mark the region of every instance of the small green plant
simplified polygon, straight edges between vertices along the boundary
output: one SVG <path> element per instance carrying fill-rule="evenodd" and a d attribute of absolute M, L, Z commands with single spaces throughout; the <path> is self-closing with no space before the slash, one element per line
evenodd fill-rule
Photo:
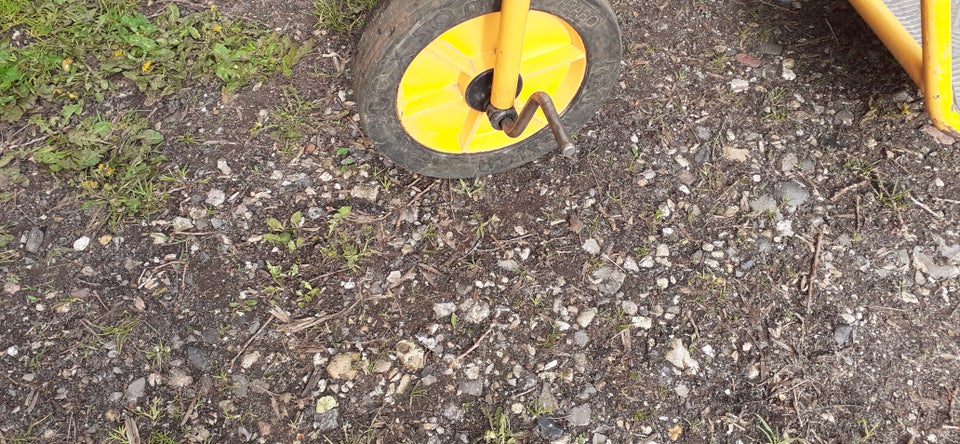
<path fill-rule="evenodd" d="M 127 431 L 125 425 L 119 425 L 115 428 L 110 430 L 107 437 L 104 441 L 105 443 L 126 444 L 130 444 L 130 441 L 127 437 Z"/>
<path fill-rule="evenodd" d="M 350 271 L 357 271 L 360 261 L 371 254 L 369 246 L 373 238 L 373 227 L 369 225 L 363 225 L 357 233 L 350 233 L 344 228 L 345 223 L 350 219 L 351 207 L 347 206 L 341 206 L 328 222 L 327 243 L 320 248 L 321 252 L 328 257 L 343 260 Z"/>
<path fill-rule="evenodd" d="M 232 301 L 228 303 L 228 306 L 240 312 L 249 312 L 253 310 L 258 305 L 258 301 L 255 299 L 244 299 L 237 301 Z"/>
<path fill-rule="evenodd" d="M 475 201 L 479 199 L 484 187 L 484 181 L 480 178 L 475 178 L 472 182 L 468 182 L 463 179 L 459 179 L 458 186 L 450 189 L 455 193 L 465 196 Z"/>
<path fill-rule="evenodd" d="M 877 199 L 880 203 L 893 209 L 902 208 L 905 204 L 905 199 L 909 194 L 909 190 L 904 189 L 900 184 L 899 180 L 895 180 L 891 188 L 883 185 L 875 187 L 875 191 Z"/>
<path fill-rule="evenodd" d="M 304 224 L 302 213 L 298 211 L 291 215 L 286 223 L 274 218 L 267 218 L 266 223 L 270 232 L 263 234 L 263 239 L 272 244 L 285 247 L 292 252 L 303 246 L 305 239 L 298 235 L 298 230 L 302 228 Z"/>
<path fill-rule="evenodd" d="M 150 436 L 147 442 L 149 444 L 178 444 L 178 441 L 171 437 L 165 432 L 153 432 Z"/>
<path fill-rule="evenodd" d="M 156 424 L 159 420 L 163 414 L 163 410 L 160 405 L 160 398 L 153 398 L 150 403 L 146 408 L 139 406 L 136 407 L 136 413 L 150 420 L 152 424 Z"/>
<path fill-rule="evenodd" d="M 117 352 L 122 353 L 123 346 L 130 333 L 139 323 L 138 319 L 131 316 L 119 321 L 113 325 L 98 326 L 101 336 L 105 336 L 112 337 Z"/>
<path fill-rule="evenodd" d="M 516 443 L 515 433 L 512 429 L 510 422 L 509 413 L 508 413 L 499 408 L 488 416 L 489 428 L 483 433 L 483 442 L 486 444 L 512 444 Z"/>
<path fill-rule="evenodd" d="M 145 353 L 146 358 L 154 370 L 162 370 L 164 362 L 165 362 L 169 359 L 171 348 L 165 344 L 160 340 L 148 350 Z"/>
<path fill-rule="evenodd" d="M 270 120 L 257 122 L 251 132 L 254 136 L 265 133 L 282 145 L 280 149 L 283 154 L 294 154 L 299 151 L 300 142 L 310 130 L 319 126 L 320 122 L 315 115 L 320 106 L 319 101 L 304 99 L 294 87 L 288 87 L 283 90 L 282 103 L 276 106 L 270 114 Z"/>
<path fill-rule="evenodd" d="M 767 444 L 780 444 L 803 443 L 807 443 L 808 441 L 804 439 L 796 437 L 790 437 L 785 435 L 781 436 L 780 432 L 774 429 L 760 416 L 755 415 L 761 424 L 756 425 L 761 432 L 763 438 Z"/>
<path fill-rule="evenodd" d="M 358 29 L 363 22 L 364 15 L 368 11 L 376 4 L 378 0 L 313 0 L 314 12 L 318 25 L 335 32 L 348 32 Z"/>
<path fill-rule="evenodd" d="M 861 438 L 857 442 L 860 444 L 864 444 L 870 441 L 875 435 L 876 431 L 881 422 L 871 423 L 865 419 L 860 419 L 857 421 L 860 426 L 861 430 Z"/>

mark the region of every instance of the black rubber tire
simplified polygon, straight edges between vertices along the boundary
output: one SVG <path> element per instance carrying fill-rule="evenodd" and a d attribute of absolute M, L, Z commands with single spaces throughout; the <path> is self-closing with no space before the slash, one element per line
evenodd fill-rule
<path fill-rule="evenodd" d="M 421 50 L 447 30 L 465 21 L 501 9 L 499 0 L 384 0 L 369 15 L 358 46 L 358 57 L 355 64 L 354 81 L 363 128 L 378 150 L 400 166 L 417 173 L 440 178 L 467 178 L 497 173 L 525 164 L 557 148 L 552 135 L 547 128 L 524 140 L 498 150 L 475 154 L 445 154 L 426 148 L 411 138 L 401 126 L 396 110 L 397 90 L 403 74 L 413 59 Z M 565 130 L 572 134 L 594 115 L 616 82 L 622 53 L 620 32 L 615 15 L 606 0 L 532 0 L 531 8 L 549 13 L 564 19 L 580 34 L 587 51 L 587 65 L 585 77 L 580 90 L 561 115 Z"/>

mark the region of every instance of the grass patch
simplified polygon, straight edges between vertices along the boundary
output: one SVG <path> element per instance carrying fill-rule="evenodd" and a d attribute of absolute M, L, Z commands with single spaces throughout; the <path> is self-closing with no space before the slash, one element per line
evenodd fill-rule
<path fill-rule="evenodd" d="M 286 87 L 283 92 L 283 102 L 270 112 L 270 119 L 256 123 L 251 131 L 251 135 L 255 136 L 266 133 L 280 145 L 278 149 L 283 154 L 292 157 L 299 151 L 301 141 L 312 129 L 318 127 L 321 122 L 316 116 L 320 109 L 320 101 L 304 99 L 294 87 Z"/>
<path fill-rule="evenodd" d="M 320 27 L 337 32 L 348 32 L 356 30 L 362 26 L 365 15 L 373 6 L 377 4 L 378 0 L 313 0 L 314 14 L 317 19 L 317 23 Z"/>
<path fill-rule="evenodd" d="M 275 32 L 261 30 L 245 22 L 222 16 L 216 7 L 184 14 L 174 2 L 150 19 L 140 13 L 138 0 L 5 0 L 0 3 L 0 94 L 0 121 L 20 123 L 30 135 L 47 141 L 38 148 L 23 148 L 16 154 L 20 160 L 31 157 L 81 190 L 86 205 L 104 207 L 112 224 L 128 218 L 146 216 L 161 208 L 165 195 L 158 185 L 158 168 L 163 159 L 157 147 L 165 140 L 145 119 L 129 112 L 99 110 L 98 103 L 135 91 L 156 99 L 179 92 L 185 83 L 220 83 L 226 94 L 252 81 L 278 72 L 290 77 L 293 64 L 311 49 L 311 42 L 299 45 Z"/>

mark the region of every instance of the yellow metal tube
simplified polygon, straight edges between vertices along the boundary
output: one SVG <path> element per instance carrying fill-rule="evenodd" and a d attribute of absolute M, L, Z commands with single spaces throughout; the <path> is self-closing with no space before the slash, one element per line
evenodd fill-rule
<path fill-rule="evenodd" d="M 502 0 L 498 42 L 491 98 L 491 104 L 498 109 L 510 109 L 514 107 L 514 102 L 516 97 L 517 83 L 519 77 L 523 42 L 530 6 L 530 0 Z"/>
<path fill-rule="evenodd" d="M 871 27 L 877 35 L 907 72 L 916 84 L 922 86 L 922 53 L 920 45 L 913 38 L 881 0 L 848 0 Z"/>
<path fill-rule="evenodd" d="M 931 119 L 938 128 L 949 132 L 956 136 L 960 136 L 960 116 L 955 109 L 952 76 L 951 23 L 951 6 L 949 0 L 921 0 L 923 52 L 923 88 L 926 106 Z"/>

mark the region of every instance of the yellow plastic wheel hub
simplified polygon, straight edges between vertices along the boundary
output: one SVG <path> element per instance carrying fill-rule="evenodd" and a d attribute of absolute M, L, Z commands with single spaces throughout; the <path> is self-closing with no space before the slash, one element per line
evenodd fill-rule
<path fill-rule="evenodd" d="M 428 44 L 413 60 L 402 76 L 397 95 L 397 113 L 404 130 L 421 145 L 442 153 L 461 154 L 489 152 L 507 147 L 529 137 L 548 124 L 539 112 L 519 138 L 511 138 L 491 126 L 484 112 L 471 108 L 464 99 L 467 86 L 480 74 L 494 67 L 500 14 L 496 12 L 471 19 L 453 27 Z M 560 17 L 541 11 L 530 11 L 524 40 L 521 73 L 523 88 L 514 105 L 520 110 L 530 95 L 537 91 L 545 91 L 550 95 L 561 115 L 578 93 L 585 77 L 587 58 L 585 46 L 578 32 Z"/>

